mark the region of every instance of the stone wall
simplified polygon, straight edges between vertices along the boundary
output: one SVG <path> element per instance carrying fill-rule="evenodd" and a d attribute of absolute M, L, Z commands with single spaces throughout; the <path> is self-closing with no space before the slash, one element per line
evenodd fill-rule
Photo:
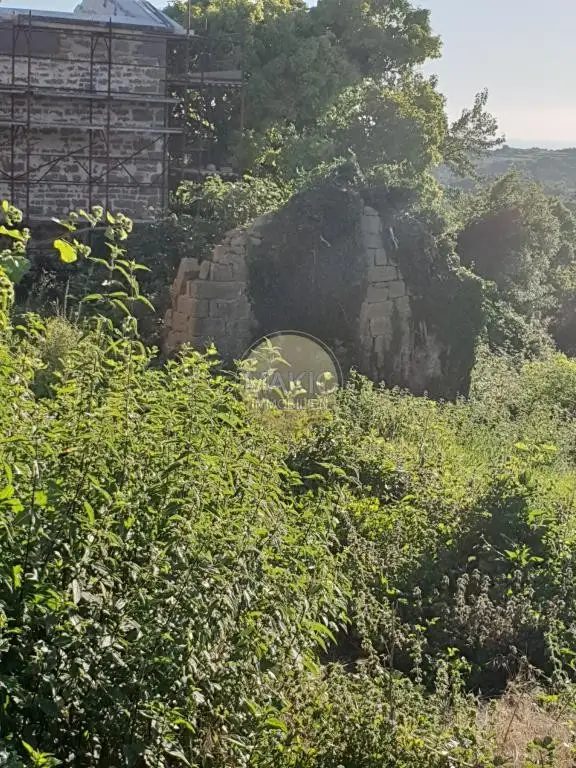
<path fill-rule="evenodd" d="M 361 353 L 359 357 L 359 370 L 376 380 L 410 387 L 413 392 L 424 392 L 432 382 L 442 377 L 441 344 L 424 322 L 417 322 L 414 317 L 410 292 L 394 255 L 394 232 L 385 232 L 379 214 L 369 206 L 364 206 L 362 214 L 362 238 L 367 267 L 367 290 L 360 312 L 358 336 Z"/>
<path fill-rule="evenodd" d="M 373 379 L 392 385 L 408 386 L 414 391 L 422 392 L 442 376 L 441 344 L 424 322 L 415 322 L 410 292 L 394 256 L 393 237 L 386 237 L 379 214 L 369 206 L 361 205 L 360 222 L 362 241 L 362 260 L 365 266 L 364 296 L 358 317 L 352 318 L 352 350 L 342 351 L 334 349 L 344 368 L 350 364 Z M 231 231 L 214 250 L 210 258 L 200 264 L 194 259 L 183 259 L 172 289 L 172 307 L 165 316 L 164 353 L 171 354 L 185 341 L 200 348 L 213 341 L 227 362 L 240 358 L 250 345 L 262 335 L 250 304 L 247 265 L 251 247 L 266 245 L 265 232 L 276 223 L 273 215 L 258 218 L 249 228 Z M 314 329 L 298 327 L 283 330 L 304 330 L 311 333 Z"/>
<path fill-rule="evenodd" d="M 136 33 L 112 28 L 111 55 L 106 25 L 69 24 L 64 28 L 37 21 L 30 27 L 0 23 L 0 181 L 0 198 L 7 198 L 32 218 L 47 219 L 71 209 L 99 204 L 141 220 L 150 219 L 150 207 L 161 207 L 164 201 L 166 135 L 156 132 L 166 126 L 168 107 L 161 101 L 165 92 L 166 66 L 166 35 Z"/>
<path fill-rule="evenodd" d="M 262 220 L 258 220 L 249 227 L 230 231 L 219 246 L 215 247 L 210 258 L 199 263 L 197 259 L 187 258 L 182 260 L 172 288 L 172 307 L 165 315 L 164 353 L 171 354 L 183 343 L 189 343 L 198 348 L 204 348 L 209 342 L 214 342 L 223 358 L 230 362 L 241 357 L 252 341 L 256 340 L 256 324 L 252 313 L 248 296 L 247 257 L 250 245 L 259 241 L 258 228 Z"/>

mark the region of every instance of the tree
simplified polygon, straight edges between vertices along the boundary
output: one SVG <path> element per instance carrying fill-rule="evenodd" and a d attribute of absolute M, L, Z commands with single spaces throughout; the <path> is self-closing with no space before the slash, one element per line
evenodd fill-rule
<path fill-rule="evenodd" d="M 495 136 L 498 128 L 496 119 L 486 111 L 488 93 L 486 89 L 476 95 L 472 108 L 463 110 L 461 116 L 451 124 L 446 133 L 443 149 L 443 160 L 447 167 L 458 176 L 467 177 L 476 175 L 475 163 L 482 155 L 504 143 L 504 137 Z"/>
<path fill-rule="evenodd" d="M 241 41 L 241 65 L 246 76 L 244 134 L 227 137 L 239 170 L 284 179 L 354 151 L 364 172 L 375 166 L 404 164 L 406 174 L 418 173 L 445 158 L 451 166 L 464 168 L 469 154 L 478 154 L 497 144 L 495 119 L 485 112 L 487 94 L 483 91 L 458 122 L 449 127 L 444 101 L 433 78 L 424 78 L 415 70 L 428 59 L 440 56 L 440 40 L 431 32 L 429 11 L 413 7 L 407 0 L 322 0 L 311 9 L 296 0 L 260 0 L 254 3 L 247 1 L 213 0 L 206 5 L 192 8 L 192 22 L 212 38 L 235 33 Z M 168 7 L 172 17 L 184 22 L 186 7 L 178 0 Z"/>
<path fill-rule="evenodd" d="M 462 263 L 493 284 L 488 294 L 488 326 L 490 343 L 495 348 L 509 352 L 524 352 L 532 356 L 542 349 L 542 344 L 551 344 L 550 334 L 563 351 L 570 353 L 576 352 L 576 257 L 574 245 L 576 238 L 576 219 L 568 207 L 557 198 L 549 197 L 537 183 L 524 180 L 517 172 L 510 172 L 473 194 L 459 196 L 461 222 L 457 240 L 458 252 Z"/>
<path fill-rule="evenodd" d="M 482 277 L 496 283 L 502 296 L 517 310 L 528 317 L 543 317 L 550 306 L 552 290 L 550 270 L 561 246 L 560 224 L 551 207 L 549 199 L 537 184 L 524 181 L 513 171 L 468 199 L 470 215 L 458 237 L 458 251 L 462 262 Z"/>
<path fill-rule="evenodd" d="M 560 349 L 570 355 L 576 356 L 576 217 L 568 207 L 558 199 L 554 199 L 551 204 L 551 208 L 560 225 L 560 246 L 551 264 L 551 281 L 555 303 L 554 310 L 551 320 L 551 332 Z"/>

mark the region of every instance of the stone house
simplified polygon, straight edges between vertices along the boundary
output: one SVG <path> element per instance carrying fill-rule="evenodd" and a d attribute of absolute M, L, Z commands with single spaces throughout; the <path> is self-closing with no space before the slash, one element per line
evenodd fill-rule
<path fill-rule="evenodd" d="M 171 182 L 171 143 L 183 135 L 183 127 L 175 122 L 175 106 L 181 96 L 171 82 L 171 60 L 179 45 L 186 44 L 193 36 L 145 0 L 82 0 L 73 12 L 23 11 L 0 7 L 0 196 L 22 209 L 27 220 L 47 220 L 70 209 L 98 205 L 127 214 L 136 221 L 150 220 L 153 210 L 164 207 Z"/>

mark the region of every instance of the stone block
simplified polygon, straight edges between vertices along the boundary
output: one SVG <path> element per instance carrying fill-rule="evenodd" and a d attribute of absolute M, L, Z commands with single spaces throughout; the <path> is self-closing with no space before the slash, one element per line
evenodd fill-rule
<path fill-rule="evenodd" d="M 182 294 L 177 297 L 176 304 L 175 313 L 181 313 L 188 317 L 194 314 L 196 303 L 196 299 L 193 295 Z M 190 283 L 190 285 L 195 285 L 195 283 Z"/>
<path fill-rule="evenodd" d="M 390 283 L 377 283 L 368 285 L 366 300 L 368 303 L 381 302 L 387 302 L 389 298 L 389 289 Z"/>
<path fill-rule="evenodd" d="M 397 268 L 393 266 L 388 265 L 384 266 L 375 266 L 368 269 L 368 281 L 372 283 L 389 282 L 398 280 L 399 277 Z"/>
<path fill-rule="evenodd" d="M 182 292 L 186 290 L 186 285 L 189 280 L 193 280 L 198 276 L 199 268 L 199 261 L 195 258 L 186 257 L 181 260 L 172 288 L 172 296 L 179 296 Z"/>
<path fill-rule="evenodd" d="M 204 280 L 208 279 L 211 271 L 211 267 L 214 266 L 210 260 L 205 260 L 200 263 L 199 278 L 200 280 Z"/>
<path fill-rule="evenodd" d="M 379 335 L 373 338 L 373 349 L 376 356 L 376 360 L 378 367 L 382 366 L 384 363 L 388 354 L 389 342 L 388 338 L 383 335 Z"/>
<path fill-rule="evenodd" d="M 187 336 L 186 332 L 182 331 L 177 332 L 173 330 L 169 335 L 169 342 L 172 348 L 174 348 L 187 341 Z"/>
<path fill-rule="evenodd" d="M 378 249 L 383 247 L 381 235 L 375 232 L 366 232 L 362 231 L 362 236 L 364 247 L 367 249 Z"/>
<path fill-rule="evenodd" d="M 243 293 L 243 285 L 238 282 L 219 282 L 208 280 L 203 281 L 195 281 L 193 285 L 192 295 L 197 299 L 212 300 L 210 299 L 232 300 L 239 299 Z"/>
<path fill-rule="evenodd" d="M 212 339 L 219 340 L 225 337 L 226 331 L 226 325 L 224 319 L 211 317 L 200 318 L 195 317 L 191 319 L 188 327 L 190 336 L 196 336 L 208 340 Z"/>
<path fill-rule="evenodd" d="M 398 280 L 387 284 L 389 292 L 389 296 L 391 299 L 395 299 L 406 296 L 406 285 L 402 280 Z"/>
<path fill-rule="evenodd" d="M 386 250 L 382 247 L 370 249 L 369 254 L 372 254 L 373 259 L 372 263 L 377 266 L 385 266 L 391 263 L 390 262 Z"/>
<path fill-rule="evenodd" d="M 238 253 L 233 250 L 229 252 L 229 259 L 227 263 L 235 267 L 245 265 L 246 261 L 246 251 L 242 249 L 242 252 Z"/>
<path fill-rule="evenodd" d="M 239 283 L 246 284 L 248 277 L 248 272 L 245 260 L 239 261 L 239 262 L 231 264 L 232 268 L 233 279 Z"/>
<path fill-rule="evenodd" d="M 233 249 L 237 249 L 239 248 L 244 249 L 246 242 L 246 236 L 244 232 L 240 231 L 232 235 L 230 239 L 230 244 Z"/>
<path fill-rule="evenodd" d="M 212 261 L 218 263 L 227 263 L 229 259 L 228 252 L 224 245 L 221 244 L 214 247 L 212 254 Z"/>
<path fill-rule="evenodd" d="M 402 315 L 406 315 L 411 311 L 410 298 L 407 294 L 398 298 L 394 299 L 394 306 L 398 311 Z"/>
<path fill-rule="evenodd" d="M 226 300 L 214 299 L 209 302 L 209 313 L 211 317 L 222 318 L 228 320 L 234 318 L 239 312 L 242 302 L 237 300 Z"/>
<path fill-rule="evenodd" d="M 387 339 L 387 343 L 389 343 L 392 337 L 392 317 L 387 313 L 379 317 L 372 318 L 369 322 L 370 332 L 373 337 L 377 337 L 379 336 Z"/>
<path fill-rule="evenodd" d="M 235 276 L 233 267 L 231 264 L 213 263 L 210 270 L 210 278 L 215 281 L 230 282 L 234 281 Z"/>
<path fill-rule="evenodd" d="M 179 297 L 177 303 L 177 311 L 184 313 L 188 317 L 194 316 L 199 317 L 207 317 L 209 313 L 209 304 L 208 300 L 200 300 L 193 296 L 184 295 Z"/>
<path fill-rule="evenodd" d="M 362 225 L 362 231 L 364 235 L 380 235 L 381 231 L 381 224 L 380 220 L 378 216 L 368 215 L 368 216 L 364 214 L 362 217 L 361 227 Z"/>
<path fill-rule="evenodd" d="M 186 257 L 181 260 L 178 269 L 176 279 L 192 279 L 197 276 L 199 269 L 199 263 L 197 258 Z"/>
<path fill-rule="evenodd" d="M 181 312 L 174 312 L 172 320 L 172 331 L 178 333 L 187 331 L 189 323 L 189 317 Z"/>
<path fill-rule="evenodd" d="M 388 299 L 386 291 L 386 299 L 373 302 L 364 301 L 361 307 L 359 319 L 359 322 L 367 327 L 369 322 L 373 318 L 381 317 L 384 314 L 392 312 L 393 306 Z"/>
<path fill-rule="evenodd" d="M 208 317 L 210 310 L 210 305 L 208 300 L 200 299 L 195 301 L 194 312 L 194 316 L 200 318 Z"/>

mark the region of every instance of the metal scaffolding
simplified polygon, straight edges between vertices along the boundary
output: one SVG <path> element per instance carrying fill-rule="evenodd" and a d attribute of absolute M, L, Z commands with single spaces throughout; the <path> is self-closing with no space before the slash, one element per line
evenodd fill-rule
<path fill-rule="evenodd" d="M 240 130 L 242 119 L 242 74 L 238 66 L 239 50 L 238 41 L 230 38 L 215 40 L 189 33 L 180 35 L 161 29 L 125 29 L 111 18 L 106 24 L 81 18 L 43 20 L 38 12 L 27 12 L 0 23 L 5 44 L 10 34 L 9 66 L 3 68 L 0 89 L 0 188 L 7 189 L 11 200 L 23 208 L 26 219 L 46 218 L 31 208 L 31 192 L 46 186 L 55 191 L 81 187 L 87 206 L 99 204 L 111 209 L 115 188 L 127 199 L 145 199 L 147 193 L 163 207 L 167 205 L 170 190 L 183 178 L 203 177 L 213 169 L 225 169 L 228 162 L 226 141 L 232 122 Z M 123 41 L 166 45 L 165 52 L 158 64 L 159 93 L 136 87 L 131 90 L 116 89 L 114 49 Z M 76 60 L 33 51 L 33 35 L 46 30 L 81 39 L 89 57 Z M 89 74 L 83 87 L 52 86 L 34 81 L 34 67 L 57 67 L 61 61 L 66 66 L 83 67 Z M 83 137 L 82 146 L 46 156 L 46 149 L 36 152 L 31 136 L 56 131 L 72 131 Z M 39 118 L 42 103 L 48 105 L 78 103 L 85 117 L 77 121 Z M 144 109 L 155 108 L 157 119 L 142 125 L 122 125 L 119 111 L 128 105 Z M 146 163 L 149 152 L 154 152 L 160 169 L 152 180 L 144 180 L 134 173 L 134 161 Z M 82 171 L 82 180 L 63 178 L 62 170 L 67 160 L 73 160 Z M 220 132 L 213 119 L 222 103 L 226 105 L 226 131 Z M 136 149 L 128 151 L 120 138 L 123 134 L 140 135 Z M 150 72 L 150 63 L 142 64 L 132 61 L 129 66 L 136 73 L 141 66 Z M 77 207 L 71 199 L 69 208 Z"/>

